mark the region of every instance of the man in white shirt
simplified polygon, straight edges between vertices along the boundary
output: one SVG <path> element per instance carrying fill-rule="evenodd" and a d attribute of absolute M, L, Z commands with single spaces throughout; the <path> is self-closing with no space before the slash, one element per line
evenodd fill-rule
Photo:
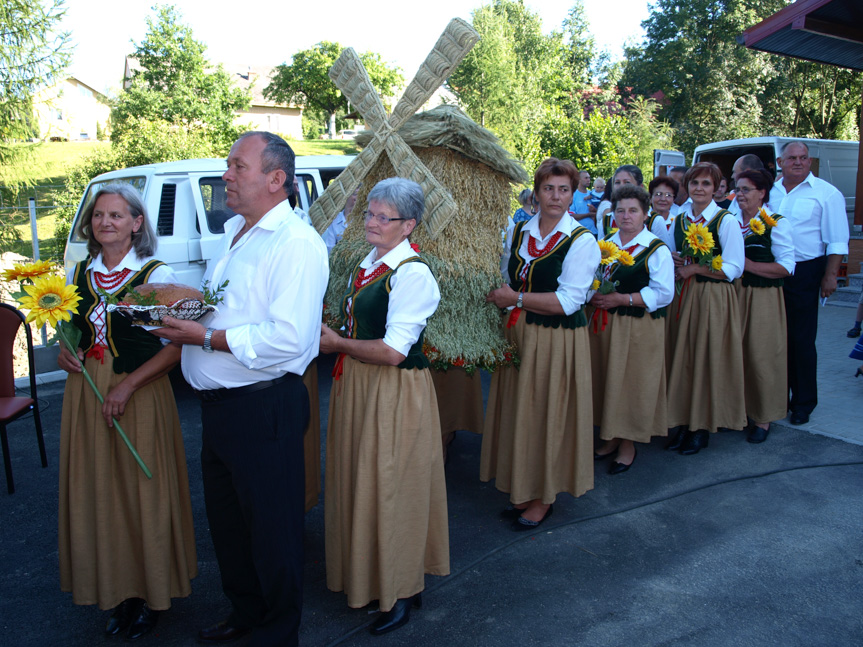
<path fill-rule="evenodd" d="M 783 281 L 788 335 L 788 371 L 790 423 L 805 425 L 817 404 L 817 359 L 815 343 L 817 331 L 819 299 L 828 297 L 836 290 L 838 272 L 842 256 L 849 251 L 849 231 L 844 198 L 836 188 L 812 174 L 808 146 L 802 142 L 790 142 L 782 149 L 781 162 L 783 176 L 774 186 L 771 196 L 776 211 L 791 221 L 796 263 L 794 273 Z"/>
<path fill-rule="evenodd" d="M 294 171 L 294 153 L 283 139 L 270 133 L 253 132 L 244 134 L 231 148 L 225 174 L 227 206 L 238 214 L 226 222 L 223 255 L 210 265 L 204 278 L 213 289 L 228 282 L 217 310 L 201 323 L 167 318 L 157 335 L 183 344 L 182 365 L 184 376 L 202 400 L 202 472 L 208 520 L 225 591 L 234 608 L 226 621 L 198 632 L 200 644 L 221 644 L 252 633 L 248 645 L 297 645 L 302 599 L 304 495 L 303 432 L 309 416 L 309 398 L 301 376 L 319 350 L 322 301 L 328 278 L 327 251 L 319 235 L 295 215 L 287 199 Z"/>

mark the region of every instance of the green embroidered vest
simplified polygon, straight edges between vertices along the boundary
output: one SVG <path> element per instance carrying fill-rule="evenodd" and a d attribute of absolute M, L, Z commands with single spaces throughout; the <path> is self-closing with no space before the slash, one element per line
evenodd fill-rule
<path fill-rule="evenodd" d="M 712 252 L 714 256 L 721 255 L 722 251 L 719 235 L 719 228 L 722 221 L 726 216 L 733 217 L 728 210 L 720 209 L 714 217 L 707 225 L 708 231 L 713 235 L 714 245 Z M 678 251 L 682 250 L 684 246 L 684 234 L 685 236 L 684 224 L 692 222 L 682 213 L 675 218 L 673 227 L 675 246 Z M 696 274 L 695 279 L 699 282 L 705 282 L 726 283 L 726 280 Z"/>
<path fill-rule="evenodd" d="M 758 235 L 750 231 L 744 237 L 745 257 L 753 261 L 769 263 L 776 262 L 772 250 L 771 232 L 773 228 L 765 224 L 765 234 Z M 744 271 L 741 280 L 744 287 L 780 287 L 785 283 L 783 278 L 769 278 L 760 276 Z M 778 222 L 783 217 L 775 213 L 772 217 Z"/>
<path fill-rule="evenodd" d="M 615 262 L 611 280 L 618 282 L 617 291 L 626 294 L 635 293 L 648 286 L 650 278 L 648 264 L 648 259 L 659 249 L 666 246 L 664 242 L 657 238 L 633 257 L 634 262 L 632 266 L 627 266 Z M 639 318 L 644 316 L 646 309 L 641 307 L 633 306 L 619 306 L 608 309 L 610 313 Z M 666 316 L 666 308 L 662 307 L 651 313 L 652 318 L 657 319 Z M 608 234 L 604 240 L 608 240 L 612 237 Z"/>
<path fill-rule="evenodd" d="M 113 358 L 113 369 L 116 374 L 131 373 L 155 355 L 163 346 L 159 339 L 142 328 L 131 324 L 126 318 L 117 313 L 106 313 L 106 326 L 105 335 L 108 350 Z M 93 348 L 96 331 L 90 317 L 100 300 L 91 280 L 91 272 L 86 270 L 89 258 L 77 264 L 73 277 L 73 282 L 77 287 L 81 300 L 78 307 L 78 314 L 72 315 L 72 323 L 82 331 L 82 335 L 79 347 L 86 352 Z M 160 260 L 150 260 L 138 272 L 131 274 L 123 286 L 113 294 L 121 300 L 130 288 L 149 282 L 149 277 L 157 267 L 164 265 Z"/>
<path fill-rule="evenodd" d="M 356 278 L 361 268 L 359 262 L 351 273 L 349 287 L 342 300 L 342 315 L 349 328 L 348 332 L 351 338 L 368 340 L 383 339 L 386 333 L 386 325 L 392 278 L 399 267 L 407 263 L 418 262 L 427 266 L 426 262 L 417 255 L 404 260 L 394 269 L 390 269 L 359 289 L 355 287 Z M 424 329 L 418 339 L 411 347 L 405 359 L 397 367 L 404 369 L 426 369 L 431 364 L 423 352 Z"/>
<path fill-rule="evenodd" d="M 563 261 L 573 242 L 583 235 L 590 235 L 589 230 L 581 226 L 576 226 L 571 235 L 562 237 L 552 249 L 543 251 L 542 255 L 531 261 L 526 279 L 519 278 L 526 262 L 519 254 L 524 238 L 529 235 L 525 230 L 525 222 L 516 223 L 513 235 L 508 271 L 511 287 L 518 292 L 547 293 L 556 291 L 559 286 L 558 280 L 562 270 Z M 568 330 L 588 325 L 583 306 L 571 315 L 543 315 L 525 310 L 526 323 L 556 328 L 562 326 Z"/>

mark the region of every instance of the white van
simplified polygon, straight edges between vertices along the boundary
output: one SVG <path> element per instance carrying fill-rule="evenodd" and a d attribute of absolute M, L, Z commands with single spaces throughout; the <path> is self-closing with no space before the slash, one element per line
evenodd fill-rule
<path fill-rule="evenodd" d="M 768 136 L 724 141 L 700 145 L 695 149 L 692 163 L 707 161 L 717 164 L 725 177 L 730 178 L 733 164 L 743 154 L 755 154 L 762 160 L 765 166 L 775 177 L 782 166 L 779 162 L 782 148 L 789 142 L 802 141 L 808 146 L 814 175 L 823 179 L 836 187 L 846 199 L 846 211 L 850 217 L 849 223 L 853 222 L 858 162 L 859 142 L 801 138 Z M 669 167 L 686 165 L 685 155 L 678 151 L 654 150 L 654 176 L 667 173 Z"/>
<path fill-rule="evenodd" d="M 224 222 L 235 214 L 225 204 L 225 183 L 221 178 L 227 167 L 224 159 L 194 159 L 128 168 L 99 175 L 90 182 L 80 202 L 65 250 L 64 261 L 66 272 L 72 270 L 75 264 L 87 257 L 86 242 L 75 233 L 85 205 L 99 187 L 114 182 L 129 182 L 142 193 L 150 221 L 158 236 L 158 258 L 172 267 L 182 283 L 195 286 L 199 285 L 207 265 L 219 248 L 219 242 L 224 234 Z M 299 188 L 299 207 L 308 212 L 309 207 L 322 193 L 325 188 L 352 160 L 354 156 L 297 156 L 295 173 Z"/>

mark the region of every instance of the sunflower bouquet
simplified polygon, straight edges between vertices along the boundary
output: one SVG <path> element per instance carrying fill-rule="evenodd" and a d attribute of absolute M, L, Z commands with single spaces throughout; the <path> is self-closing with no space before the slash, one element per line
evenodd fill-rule
<path fill-rule="evenodd" d="M 621 249 L 613 242 L 601 239 L 598 243 L 601 254 L 600 264 L 596 270 L 591 289 L 600 294 L 605 295 L 615 292 L 620 282 L 612 279 L 616 270 L 620 265 L 631 266 L 635 263 L 632 255 L 625 250 Z M 607 310 L 597 307 L 592 316 L 594 332 L 598 332 L 606 328 L 608 317 Z M 599 321 L 600 316 L 602 317 L 601 328 Z"/>
<path fill-rule="evenodd" d="M 82 332 L 71 322 L 71 316 L 78 313 L 77 308 L 81 299 L 75 285 L 67 285 L 63 276 L 56 274 L 54 268 L 46 261 L 38 261 L 31 264 L 16 265 L 2 274 L 5 281 L 18 281 L 20 290 L 11 294 L 23 310 L 27 310 L 26 323 L 35 323 L 38 327 L 48 324 L 55 330 L 55 336 L 49 341 L 49 345 L 59 341 L 67 348 L 78 363 L 86 380 L 101 403 L 105 402 L 104 398 L 78 356 L 77 351 Z M 148 479 L 152 478 L 152 474 L 115 418 L 113 426 Z"/>
<path fill-rule="evenodd" d="M 749 229 L 752 234 L 759 235 L 763 235 L 770 229 L 776 226 L 776 220 L 766 212 L 764 208 L 762 207 L 758 215 L 750 219 L 749 225 Z"/>
<path fill-rule="evenodd" d="M 687 260 L 687 264 L 694 263 L 707 267 L 712 272 L 720 272 L 722 268 L 722 255 L 712 253 L 715 243 L 713 235 L 703 223 L 690 223 L 684 232 L 683 246 L 680 255 Z M 680 293 L 682 288 L 682 282 L 678 281 L 676 285 L 677 292 Z"/>

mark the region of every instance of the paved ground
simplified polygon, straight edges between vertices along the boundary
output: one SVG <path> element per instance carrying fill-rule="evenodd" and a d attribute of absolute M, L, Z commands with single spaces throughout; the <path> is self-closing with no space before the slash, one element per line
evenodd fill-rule
<path fill-rule="evenodd" d="M 713 435 L 708 449 L 691 458 L 665 452 L 659 439 L 641 449 L 631 471 L 612 478 L 598 465 L 595 489 L 578 499 L 561 495 L 552 518 L 535 535 L 513 534 L 498 515 L 507 498 L 478 479 L 480 437 L 459 432 L 447 470 L 453 574 L 444 578 L 428 578 L 423 610 L 415 611 L 409 625 L 387 636 L 373 639 L 364 629 L 373 617 L 368 610 L 348 610 L 344 596 L 326 590 L 323 560 L 323 511 L 320 505 L 307 514 L 306 598 L 300 644 L 311 646 L 358 645 L 462 646 L 537 645 L 735 646 L 743 645 L 830 646 L 860 645 L 863 628 L 863 432 L 859 413 L 863 395 L 863 379 L 852 378 L 856 363 L 846 357 L 853 343 L 844 336 L 853 321 L 853 309 L 823 308 L 819 337 L 821 400 L 810 425 L 799 429 L 780 422 L 764 445 L 748 445 L 739 431 Z M 61 384 L 41 389 L 50 467 L 41 469 L 29 419 L 9 427 L 17 494 L 0 496 L 0 644 L 14 646 L 86 646 L 107 643 L 100 634 L 106 615 L 93 607 L 77 607 L 58 587 L 56 536 L 57 463 Z M 199 466 L 200 428 L 198 405 L 192 395 L 181 389 L 178 396 L 189 464 L 200 568 L 191 597 L 177 601 L 142 645 L 191 645 L 197 629 L 223 617 L 227 611 L 204 515 Z M 324 414 L 328 391 L 322 383 Z"/>

